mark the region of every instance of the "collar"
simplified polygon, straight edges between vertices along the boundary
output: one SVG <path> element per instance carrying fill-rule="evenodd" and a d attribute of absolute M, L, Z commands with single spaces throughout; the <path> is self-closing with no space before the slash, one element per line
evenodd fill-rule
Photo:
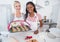
<path fill-rule="evenodd" d="M 34 11 L 34 17 L 36 17 L 37 12 L 36 14 Z M 30 17 L 29 14 L 28 12 L 28 17 Z"/>

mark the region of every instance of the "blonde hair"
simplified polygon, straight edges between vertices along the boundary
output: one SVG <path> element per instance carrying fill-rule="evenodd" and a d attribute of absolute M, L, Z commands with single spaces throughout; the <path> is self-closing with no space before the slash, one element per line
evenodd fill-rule
<path fill-rule="evenodd" d="M 16 3 L 21 3 L 18 1 L 13 1 Z"/>
<path fill-rule="evenodd" d="M 21 3 L 18 1 L 14 1 L 14 7 L 16 3 L 20 3 L 19 4 Z"/>

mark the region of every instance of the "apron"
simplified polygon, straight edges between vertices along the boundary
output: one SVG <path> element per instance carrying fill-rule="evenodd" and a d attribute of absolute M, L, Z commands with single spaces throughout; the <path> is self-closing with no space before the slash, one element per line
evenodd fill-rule
<path fill-rule="evenodd" d="M 38 28 L 38 17 L 35 13 L 35 17 L 36 17 L 34 22 L 27 19 L 26 21 L 30 24 L 31 31 L 36 31 Z"/>
<path fill-rule="evenodd" d="M 16 17 L 16 14 L 14 17 L 14 21 L 19 20 L 24 20 L 22 14 L 20 17 Z"/>

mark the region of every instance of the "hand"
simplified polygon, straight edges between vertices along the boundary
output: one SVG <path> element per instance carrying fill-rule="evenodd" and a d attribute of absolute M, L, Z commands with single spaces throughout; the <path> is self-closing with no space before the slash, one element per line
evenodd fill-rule
<path fill-rule="evenodd" d="M 33 32 L 35 33 L 33 34 L 38 34 L 40 32 L 37 30 Z"/>

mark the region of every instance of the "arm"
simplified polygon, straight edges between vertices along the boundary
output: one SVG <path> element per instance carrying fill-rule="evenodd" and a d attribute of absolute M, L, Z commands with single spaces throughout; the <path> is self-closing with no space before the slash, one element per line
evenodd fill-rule
<path fill-rule="evenodd" d="M 40 27 L 44 26 L 43 25 L 42 20 L 42 18 L 40 14 L 37 14 L 40 24 Z M 39 33 L 38 28 L 35 32 L 34 30 L 34 34 L 38 34 Z M 42 29 L 40 29 L 40 30 L 41 30 Z"/>
<path fill-rule="evenodd" d="M 40 27 L 44 26 L 43 25 L 42 20 L 39 20 L 40 24 Z"/>
<path fill-rule="evenodd" d="M 37 14 L 40 24 L 40 28 L 41 27 L 43 26 L 42 19 L 41 15 L 39 14 Z"/>
<path fill-rule="evenodd" d="M 43 25 L 42 20 L 39 20 L 40 24 L 40 27 L 44 26 Z M 34 30 L 34 34 L 38 34 L 39 33 L 38 28 L 35 32 Z M 41 29 L 40 28 L 40 30 L 41 30 Z"/>

